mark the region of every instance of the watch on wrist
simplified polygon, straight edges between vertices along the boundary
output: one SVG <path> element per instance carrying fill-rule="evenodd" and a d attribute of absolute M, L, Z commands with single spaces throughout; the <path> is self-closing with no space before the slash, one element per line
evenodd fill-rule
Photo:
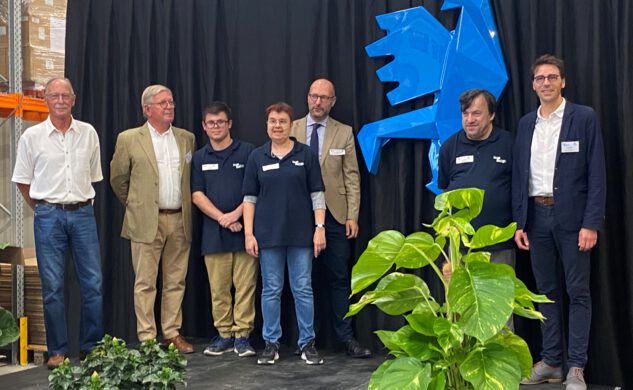
<path fill-rule="evenodd" d="M 325 227 L 325 225 L 321 223 L 319 223 L 315 224 L 315 227 L 318 228 L 324 229 Z"/>

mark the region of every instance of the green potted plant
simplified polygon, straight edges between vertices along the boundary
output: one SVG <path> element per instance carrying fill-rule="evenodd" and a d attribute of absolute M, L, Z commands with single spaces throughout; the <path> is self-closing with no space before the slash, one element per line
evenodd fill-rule
<path fill-rule="evenodd" d="M 446 192 L 436 197 L 435 208 L 440 212 L 431 225 L 434 235 L 424 232 L 416 232 L 406 237 L 397 231 L 383 231 L 373 238 L 352 270 L 352 293 L 357 294 L 378 281 L 375 289 L 364 293 L 357 304 L 351 305 L 347 316 L 355 315 L 368 304 L 373 304 L 386 314 L 404 317 L 406 324 L 396 331 L 380 330 L 375 332 L 393 357 L 379 366 L 370 378 L 369 389 L 518 389 L 521 378 L 529 376 L 533 363 L 526 342 L 504 325 L 512 314 L 539 320 L 545 319 L 534 307 L 534 302 L 550 302 L 545 296 L 534 294 L 516 277 L 513 268 L 507 265 L 491 263 L 489 253 L 477 250 L 512 238 L 516 229 L 515 222 L 506 227 L 484 226 L 475 231 L 469 222 L 480 213 L 483 202 L 484 190 L 470 188 Z M 414 274 L 399 272 L 400 268 L 414 270 L 430 266 L 443 284 L 445 293 L 443 303 L 438 302 L 431 294 L 426 282 Z M 451 278 L 445 278 L 436 263 L 437 258 L 447 260 Z"/>
<path fill-rule="evenodd" d="M 49 388 L 58 389 L 175 389 L 177 384 L 186 384 L 185 372 L 187 360 L 172 344 L 165 351 L 155 339 L 142 342 L 138 349 L 131 349 L 127 348 L 125 341 L 106 335 L 83 361 L 79 366 L 71 366 L 68 358 L 49 375 Z"/>

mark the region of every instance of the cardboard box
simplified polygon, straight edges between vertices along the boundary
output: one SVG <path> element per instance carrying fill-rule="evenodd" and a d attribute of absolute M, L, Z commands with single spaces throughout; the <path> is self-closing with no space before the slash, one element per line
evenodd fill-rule
<path fill-rule="evenodd" d="M 54 77 L 64 77 L 64 64 L 65 58 L 64 53 L 52 52 L 53 51 L 29 47 L 25 47 L 23 50 L 23 79 L 45 84 L 50 79 Z"/>
<path fill-rule="evenodd" d="M 4 250 L 0 250 L 0 263 L 4 263 L 22 265 L 31 265 L 36 264 L 35 257 L 35 247 L 22 248 L 11 246 L 7 246 Z"/>

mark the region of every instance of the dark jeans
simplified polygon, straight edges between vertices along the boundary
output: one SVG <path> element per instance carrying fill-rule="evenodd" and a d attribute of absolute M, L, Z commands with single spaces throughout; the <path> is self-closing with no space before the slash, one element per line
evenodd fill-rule
<path fill-rule="evenodd" d="M 578 249 L 578 231 L 565 231 L 558 226 L 554 217 L 554 206 L 544 206 L 530 202 L 528 213 L 528 223 L 527 230 L 533 271 L 539 293 L 544 294 L 555 303 L 540 304 L 539 309 L 547 319 L 541 324 L 543 339 L 541 357 L 547 364 L 557 366 L 562 364 L 563 331 L 562 326 L 562 304 L 563 294 L 558 262 L 562 262 L 565 283 L 569 299 L 569 321 L 568 366 L 584 368 L 587 361 L 587 352 L 590 328 L 591 314 L 590 279 L 590 251 L 583 252 Z"/>
<path fill-rule="evenodd" d="M 349 297 L 351 293 L 349 265 L 349 260 L 351 252 L 350 245 L 345 233 L 345 225 L 337 222 L 328 210 L 325 223 L 326 235 L 326 248 L 320 255 L 316 261 L 315 267 L 323 267 L 331 297 L 330 303 L 333 316 L 333 326 L 337 340 L 341 342 L 348 342 L 354 337 L 351 323 L 351 318 L 344 318 L 349 308 Z"/>
<path fill-rule="evenodd" d="M 80 285 L 81 301 L 81 312 L 79 346 L 81 351 L 89 351 L 103 337 L 102 304 L 102 275 L 100 254 L 93 205 L 87 205 L 75 211 L 64 211 L 53 206 L 39 203 L 35 208 L 34 231 L 37 261 L 41 279 L 47 344 L 49 356 L 57 354 L 68 355 L 68 339 L 64 295 L 65 253 L 70 246 L 76 274 Z"/>

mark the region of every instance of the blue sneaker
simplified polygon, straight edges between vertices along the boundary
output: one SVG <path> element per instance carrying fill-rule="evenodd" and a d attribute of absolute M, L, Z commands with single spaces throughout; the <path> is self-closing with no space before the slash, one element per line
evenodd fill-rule
<path fill-rule="evenodd" d="M 255 349 L 251 346 L 247 337 L 239 337 L 235 339 L 234 352 L 238 354 L 239 357 L 247 357 L 256 355 Z"/>
<path fill-rule="evenodd" d="M 209 356 L 217 356 L 221 355 L 225 352 L 233 351 L 234 345 L 234 341 L 235 341 L 233 337 L 228 338 L 224 338 L 219 335 L 212 339 L 211 343 L 204 349 L 203 354 Z"/>

